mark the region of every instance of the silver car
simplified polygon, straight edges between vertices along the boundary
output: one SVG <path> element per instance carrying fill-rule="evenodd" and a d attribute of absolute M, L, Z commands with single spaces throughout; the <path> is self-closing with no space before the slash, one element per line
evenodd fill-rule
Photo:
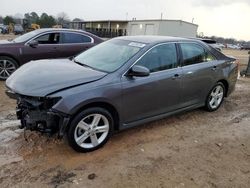
<path fill-rule="evenodd" d="M 138 36 L 134 37 L 122 37 L 113 39 L 100 44 L 84 52 L 72 59 L 42 60 L 28 63 L 22 66 L 7 79 L 6 83 L 7 89 L 6 93 L 12 98 L 17 99 L 17 116 L 21 121 L 21 128 L 38 131 L 51 134 L 56 133 L 61 137 L 66 134 L 72 148 L 80 152 L 86 152 L 95 150 L 103 146 L 114 132 L 148 122 L 166 117 L 184 111 L 204 107 L 209 111 L 214 111 L 218 109 L 225 98 L 234 90 L 237 78 L 238 66 L 235 59 L 226 56 L 200 40 L 157 36 Z"/>

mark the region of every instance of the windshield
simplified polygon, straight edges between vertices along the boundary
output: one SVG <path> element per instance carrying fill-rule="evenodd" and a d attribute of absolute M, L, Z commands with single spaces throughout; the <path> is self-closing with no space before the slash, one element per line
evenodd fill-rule
<path fill-rule="evenodd" d="M 13 40 L 15 42 L 19 43 L 20 42 L 24 42 L 35 36 L 40 33 L 39 31 L 35 30 L 36 31 L 32 31 L 20 36 Z"/>
<path fill-rule="evenodd" d="M 120 67 L 125 63 L 137 53 L 145 46 L 145 44 L 118 39 L 114 39 L 100 44 L 84 52 L 77 56 L 74 60 L 79 63 L 93 68 L 99 70 L 106 72 L 112 72 L 116 70 Z"/>

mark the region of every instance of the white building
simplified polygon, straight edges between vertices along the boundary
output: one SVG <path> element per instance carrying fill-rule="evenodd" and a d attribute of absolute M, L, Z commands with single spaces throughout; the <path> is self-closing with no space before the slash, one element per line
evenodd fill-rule
<path fill-rule="evenodd" d="M 88 31 L 97 35 L 101 37 L 108 38 L 119 36 L 130 35 L 128 36 L 137 35 L 161 35 L 166 36 L 189 37 L 196 37 L 197 33 L 198 25 L 188 22 L 180 20 L 134 20 L 130 21 L 122 20 L 100 20 L 98 21 L 75 21 L 70 23 L 70 28 L 78 29 L 82 29 Z"/>
<path fill-rule="evenodd" d="M 197 33 L 198 25 L 184 21 L 180 20 L 133 20 L 128 22 L 127 31 L 127 35 L 131 36 L 138 35 L 157 35 L 168 36 L 187 37 L 196 37 Z"/>

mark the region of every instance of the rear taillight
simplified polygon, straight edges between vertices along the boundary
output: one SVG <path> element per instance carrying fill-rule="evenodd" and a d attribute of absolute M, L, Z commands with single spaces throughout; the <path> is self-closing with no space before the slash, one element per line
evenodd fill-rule
<path fill-rule="evenodd" d="M 237 66 L 238 71 L 239 69 L 240 63 L 238 59 L 236 59 L 236 60 L 231 63 L 238 65 Z"/>
<path fill-rule="evenodd" d="M 239 69 L 240 63 L 238 59 L 237 59 L 232 63 L 235 64 L 236 64 L 236 68 L 235 71 L 237 75 L 237 79 L 241 78 L 240 77 L 240 73 Z"/>

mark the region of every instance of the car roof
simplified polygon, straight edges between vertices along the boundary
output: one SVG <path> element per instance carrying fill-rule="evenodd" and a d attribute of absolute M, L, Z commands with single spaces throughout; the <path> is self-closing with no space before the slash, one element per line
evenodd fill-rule
<path fill-rule="evenodd" d="M 164 36 L 152 36 L 146 35 L 148 36 L 130 36 L 118 37 L 118 39 L 126 40 L 135 42 L 144 43 L 150 44 L 151 43 L 156 43 L 169 42 L 186 41 L 196 41 L 200 42 L 199 40 L 195 39 L 184 38 L 180 37 Z"/>
<path fill-rule="evenodd" d="M 47 31 L 83 31 L 81 30 L 72 29 L 60 28 L 40 28 L 42 29 L 37 29 L 37 31 L 44 31 L 42 32 Z"/>
<path fill-rule="evenodd" d="M 57 31 L 65 31 L 80 32 L 86 32 L 82 30 L 69 29 L 63 28 L 40 28 L 42 29 L 38 29 L 35 31 L 42 32 Z"/>
<path fill-rule="evenodd" d="M 126 36 L 122 37 L 118 37 L 113 39 L 115 40 L 119 39 L 124 40 L 141 43 L 152 45 L 159 44 L 157 43 L 174 42 L 195 42 L 201 44 L 202 46 L 206 46 L 206 48 L 210 50 L 218 59 L 225 59 L 226 56 L 210 46 L 203 41 L 198 38 L 184 38 L 180 37 L 162 36 Z"/>
<path fill-rule="evenodd" d="M 65 32 L 63 31 L 68 32 L 73 32 L 80 33 L 88 35 L 97 39 L 97 38 L 101 40 L 104 40 L 99 37 L 89 32 L 82 30 L 71 29 L 63 28 L 40 28 L 42 29 L 33 30 L 37 32 L 37 34 L 39 34 L 47 32 Z"/>

